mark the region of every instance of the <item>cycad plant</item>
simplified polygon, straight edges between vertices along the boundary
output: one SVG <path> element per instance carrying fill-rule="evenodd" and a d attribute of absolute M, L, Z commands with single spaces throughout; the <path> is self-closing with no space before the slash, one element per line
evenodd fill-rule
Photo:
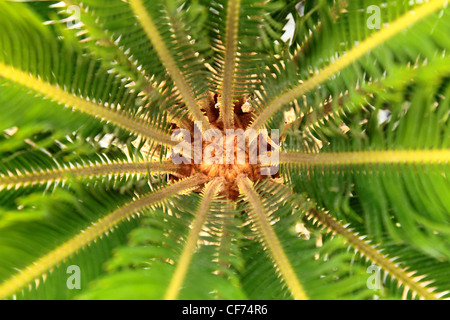
<path fill-rule="evenodd" d="M 384 0 L 67 0 L 63 1 L 0 1 L 0 299 L 15 299 L 438 299 L 450 297 L 450 105 L 450 11 L 445 0 L 414 1 Z M 189 133 L 193 139 L 211 130 L 221 132 L 232 129 L 258 130 L 257 139 L 248 136 L 244 144 L 245 164 L 192 162 L 197 154 L 179 151 L 180 145 L 197 148 L 177 133 Z M 268 142 L 267 155 L 278 155 L 278 161 L 249 163 L 249 149 L 254 141 Z M 294 32 L 290 37 L 286 28 L 288 16 Z M 279 130 L 279 142 L 271 133 Z M 238 153 L 233 144 L 231 154 Z"/>

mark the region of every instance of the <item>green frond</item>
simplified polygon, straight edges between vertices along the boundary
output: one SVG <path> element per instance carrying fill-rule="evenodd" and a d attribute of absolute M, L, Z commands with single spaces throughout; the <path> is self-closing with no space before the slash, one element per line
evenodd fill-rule
<path fill-rule="evenodd" d="M 154 162 L 149 162 L 135 163 L 131 162 L 96 164 L 71 168 L 58 169 L 46 171 L 33 172 L 29 172 L 21 174 L 0 175 L 0 190 L 4 188 L 18 188 L 22 186 L 52 183 L 68 179 L 73 177 L 80 178 L 116 175 L 137 174 L 156 173 L 174 173 L 176 174 L 179 168 L 170 161 L 166 161 L 162 163 Z"/>
<path fill-rule="evenodd" d="M 336 218 L 359 225 L 364 220 L 364 232 L 378 242 L 387 234 L 395 241 L 402 239 L 417 249 L 438 259 L 449 259 L 449 247 L 440 242 L 448 236 L 448 196 L 450 186 L 446 178 L 449 169 L 448 138 L 449 127 L 448 118 L 448 65 L 440 63 L 446 58 L 438 59 L 414 71 L 405 69 L 376 89 L 374 82 L 373 95 L 363 108 L 354 108 L 340 117 L 329 117 L 311 128 L 310 133 L 298 139 L 290 135 L 289 144 L 305 151 L 298 153 L 280 153 L 280 161 L 292 161 L 296 164 L 282 166 L 285 177 L 294 184 L 296 192 L 305 192 L 327 210 L 338 213 Z M 307 140 L 312 144 L 320 143 L 320 148 L 309 151 Z M 433 65 L 436 73 L 432 72 Z"/>
<path fill-rule="evenodd" d="M 28 266 L 4 281 L 0 286 L 0 298 L 5 298 L 13 294 L 18 290 L 35 279 L 41 276 L 81 249 L 98 238 L 103 236 L 113 229 L 123 221 L 132 217 L 142 210 L 164 201 L 171 196 L 187 189 L 191 189 L 206 181 L 202 176 L 193 176 L 195 177 L 183 180 L 168 187 L 134 200 L 122 206 L 96 221 L 93 224 L 82 230 L 72 238 L 53 249 Z"/>
<path fill-rule="evenodd" d="M 225 49 L 223 78 L 222 85 L 222 103 L 220 109 L 220 115 L 224 123 L 224 128 L 232 128 L 234 123 L 233 89 L 234 80 L 233 77 L 235 74 L 237 61 L 237 51 L 238 35 L 240 15 L 241 0 L 232 0 L 227 3 L 226 25 L 225 28 L 226 32 L 224 44 Z"/>
<path fill-rule="evenodd" d="M 348 225 L 344 225 L 338 221 L 331 215 L 319 209 L 309 200 L 300 195 L 294 195 L 301 199 L 299 208 L 304 212 L 307 219 L 313 222 L 311 225 L 307 224 L 308 229 L 317 227 L 325 229 L 326 231 L 343 239 L 357 252 L 359 253 L 359 257 L 353 257 L 353 260 L 364 259 L 368 260 L 372 263 L 370 267 L 375 267 L 381 269 L 385 274 L 390 276 L 393 281 L 392 285 L 386 283 L 385 279 L 382 285 L 388 288 L 388 292 L 381 291 L 380 293 L 386 297 L 394 297 L 398 294 L 403 298 L 407 297 L 409 292 L 411 292 L 411 297 L 418 297 L 424 299 L 438 299 L 448 294 L 448 287 L 445 280 L 442 282 L 442 276 L 443 270 L 448 270 L 449 264 L 436 261 L 430 264 L 436 267 L 436 271 L 429 267 L 425 274 L 423 269 L 428 267 L 423 262 L 433 258 L 421 256 L 403 244 L 395 244 L 390 248 L 386 246 L 387 242 L 381 244 L 377 244 L 370 240 L 365 236 L 360 234 Z M 271 182 L 270 184 L 273 188 L 282 190 L 284 194 L 294 196 L 292 192 L 288 187 L 277 182 Z M 415 263 L 411 261 L 411 256 L 415 258 Z M 410 263 L 405 264 L 405 259 L 410 261 Z M 382 288 L 374 288 L 379 291 Z M 378 280 L 381 281 L 381 274 Z M 391 250 L 395 248 L 400 250 Z"/>
<path fill-rule="evenodd" d="M 186 112 L 185 108 L 177 98 L 173 88 L 173 84 L 164 77 L 158 76 L 165 73 L 165 69 L 159 62 L 156 54 L 151 53 L 151 47 L 145 48 L 140 38 L 135 36 L 140 30 L 137 22 L 133 23 L 135 17 L 128 3 L 120 1 L 109 1 L 105 2 L 93 1 L 74 1 L 60 2 L 52 6 L 50 15 L 51 23 L 62 29 L 65 38 L 71 39 L 72 43 L 85 49 L 89 55 L 100 61 L 105 68 L 120 74 L 123 79 L 127 79 L 127 87 L 138 96 L 138 103 L 141 107 L 134 111 L 136 116 L 140 116 L 165 127 L 166 117 L 170 117 L 169 121 L 180 121 L 184 116 Z M 79 24 L 69 29 L 65 29 L 66 20 L 74 17 L 70 14 L 75 7 L 79 12 Z M 121 30 L 117 28 L 118 24 L 123 26 Z M 124 29 L 130 33 L 123 33 Z"/>
<path fill-rule="evenodd" d="M 171 146 L 175 145 L 175 142 L 171 140 L 169 135 L 160 130 L 151 128 L 149 125 L 138 119 L 135 119 L 123 113 L 97 104 L 75 96 L 67 92 L 56 86 L 52 85 L 22 71 L 13 68 L 4 64 L 0 63 L 0 76 L 4 78 L 29 88 L 60 105 L 68 106 L 74 109 L 109 122 L 129 131 L 143 136 L 166 145 Z"/>
<path fill-rule="evenodd" d="M 80 266 L 84 271 L 93 270 L 92 275 L 85 271 L 82 276 L 84 285 L 104 271 L 95 264 L 104 262 L 108 259 L 115 244 L 122 243 L 127 233 L 133 226 L 133 222 L 120 224 L 106 236 L 97 239 L 96 243 L 76 252 L 70 257 L 64 259 L 41 274 L 37 274 L 26 281 L 22 277 L 23 284 L 11 279 L 20 280 L 21 275 L 28 270 L 28 266 L 33 266 L 35 262 L 59 245 L 65 242 L 68 238 L 73 237 L 81 230 L 90 226 L 93 221 L 100 219 L 118 206 L 131 200 L 134 196 L 129 190 L 113 195 L 111 188 L 86 188 L 76 184 L 75 189 L 68 191 L 60 190 L 53 192 L 51 199 L 41 192 L 21 198 L 21 209 L 10 212 L 1 211 L 1 232 L 0 241 L 2 265 L 0 271 L 2 298 L 24 298 L 34 295 L 41 298 L 47 297 L 51 299 L 73 297 L 74 293 L 66 287 L 66 281 L 58 282 L 53 282 L 57 276 L 66 272 L 67 267 L 73 264 Z M 98 255 L 95 259 L 84 260 L 93 254 L 92 250 L 97 250 Z M 79 199 L 85 200 L 80 203 Z"/>
<path fill-rule="evenodd" d="M 268 14 L 283 7 L 284 3 L 280 1 L 275 1 L 263 3 L 252 0 L 235 0 L 231 1 L 215 0 L 211 5 L 209 26 L 213 39 L 212 43 L 215 55 L 212 66 L 214 69 L 213 80 L 217 87 L 216 92 L 220 94 L 220 116 L 226 128 L 233 128 L 234 120 L 234 104 L 238 99 L 249 96 L 260 83 L 257 74 L 263 70 L 266 57 L 260 53 L 267 51 L 267 55 L 272 54 L 272 42 L 280 38 L 282 25 L 275 24 Z"/>
<path fill-rule="evenodd" d="M 430 15 L 443 8 L 446 0 L 432 0 L 418 7 L 416 11 L 409 11 L 379 31 L 374 33 L 352 48 L 327 66 L 321 69 L 316 72 L 312 72 L 313 75 L 307 79 L 302 80 L 300 84 L 284 92 L 278 94 L 273 100 L 268 102 L 259 115 L 256 117 L 251 126 L 253 128 L 261 128 L 280 108 L 293 101 L 300 98 L 307 93 L 329 79 L 333 77 L 342 70 L 347 67 L 385 42 L 396 36 L 406 28 L 424 20 Z"/>
<path fill-rule="evenodd" d="M 180 121 L 185 113 L 184 108 L 179 108 L 180 104 L 169 83 L 155 77 L 156 68 L 148 70 L 139 64 L 143 61 L 136 58 L 136 52 L 132 52 L 128 46 L 134 43 L 124 43 L 124 38 L 116 34 L 114 29 L 106 29 L 107 19 L 119 12 L 124 13 L 123 6 L 130 7 L 124 3 L 109 7 L 94 7 L 91 3 L 87 5 L 79 1 L 65 1 L 54 8 L 61 20 L 51 22 L 59 24 L 66 23 L 66 17 L 73 8 L 79 8 L 81 22 L 77 28 L 64 30 L 64 36 L 73 38 L 80 46 L 85 47 L 89 54 L 94 55 L 105 67 L 116 72 L 130 80 L 128 86 L 137 93 L 143 107 L 136 110 L 135 116 L 151 119 L 153 123 L 167 121 L 161 117 L 167 112 L 168 121 Z"/>
<path fill-rule="evenodd" d="M 252 0 L 235 0 L 231 1 L 215 0 L 208 3 L 210 7 L 207 26 L 210 32 L 211 41 L 214 51 L 214 59 L 211 65 L 214 71 L 211 79 L 215 85 L 214 91 L 220 95 L 220 110 L 225 126 L 231 128 L 234 121 L 234 103 L 240 98 L 249 97 L 262 81 L 257 75 L 265 68 L 265 60 L 270 54 L 274 54 L 273 41 L 280 39 L 282 26 L 273 24 L 269 16 L 272 11 L 281 9 L 285 3 L 279 1 L 263 2 Z"/>
<path fill-rule="evenodd" d="M 269 249 L 272 256 L 294 298 L 294 299 L 303 300 L 308 299 L 306 294 L 287 256 L 282 247 L 276 234 L 273 230 L 267 217 L 267 212 L 258 194 L 254 190 L 250 182 L 247 177 L 241 177 L 238 180 L 238 184 L 242 192 L 252 206 L 252 219 L 255 226 L 261 234 L 265 245 Z"/>
<path fill-rule="evenodd" d="M 180 257 L 175 271 L 166 292 L 165 297 L 166 300 L 175 300 L 177 297 L 181 288 L 196 246 L 208 212 L 213 198 L 216 194 L 221 184 L 223 184 L 222 178 L 214 180 L 205 187 L 203 194 L 203 198 L 198 210 L 187 239 L 186 244 Z"/>
<path fill-rule="evenodd" d="M 337 99 L 328 95 L 322 102 L 319 94 L 318 102 L 314 102 L 315 108 L 307 112 L 301 112 L 292 122 L 285 125 L 280 136 L 287 136 L 287 145 L 292 143 L 292 147 L 295 146 L 295 141 L 300 131 L 305 132 L 309 135 L 324 124 L 332 120 L 336 122 L 344 119 L 349 114 L 355 113 L 363 109 L 371 109 L 373 105 L 385 100 L 391 100 L 396 91 L 398 95 L 409 86 L 419 85 L 424 83 L 437 89 L 450 73 L 448 56 L 436 56 L 431 58 L 426 62 L 422 64 L 409 65 L 401 65 L 392 68 L 389 75 L 375 82 L 368 82 L 353 91 L 347 91 Z M 434 77 L 434 81 L 429 82 L 430 77 Z M 386 102 L 383 109 L 387 109 L 388 105 Z"/>
<path fill-rule="evenodd" d="M 435 165 L 397 165 L 393 167 L 389 165 L 365 166 L 348 170 L 319 167 L 298 171 L 289 169 L 290 180 L 297 192 L 301 193 L 306 192 L 308 196 L 320 203 L 321 206 L 338 213 L 336 217 L 352 224 L 362 225 L 365 234 L 369 234 L 375 241 L 380 241 L 383 235 L 388 234 L 393 241 L 402 240 L 425 253 L 440 260 L 448 260 L 449 250 L 448 246 L 442 242 L 448 235 L 448 202 L 449 186 L 445 176 L 448 172 L 448 167 Z M 307 175 L 306 181 L 301 181 Z M 298 178 L 292 176 L 298 174 Z M 371 198 L 376 195 L 376 199 Z"/>
<path fill-rule="evenodd" d="M 205 129 L 209 129 L 209 123 L 196 101 L 193 90 L 189 85 L 185 78 L 185 76 L 181 71 L 165 42 L 160 32 L 154 22 L 152 17 L 149 13 L 145 4 L 142 0 L 131 0 L 130 3 L 134 11 L 147 35 L 148 38 L 153 45 L 164 66 L 166 67 L 169 74 L 172 78 L 189 110 L 192 114 L 194 120 L 201 121 Z M 177 8 L 170 8 L 173 12 Z"/>
<path fill-rule="evenodd" d="M 139 101 L 136 96 L 137 92 L 129 89 L 131 81 L 110 69 L 95 57 L 85 51 L 81 45 L 63 29 L 59 25 L 51 24 L 31 10 L 30 6 L 15 2 L 7 2 L 1 3 L 0 10 L 5 19 L 2 19 L 2 51 L 0 55 L 0 61 L 11 67 L 39 78 L 43 81 L 58 86 L 68 92 L 91 101 L 94 101 L 116 107 L 120 106 L 124 110 L 130 111 L 138 107 Z"/>
<path fill-rule="evenodd" d="M 161 207 L 151 217 L 144 219 L 142 224 L 130 234 L 129 244 L 118 249 L 115 256 L 108 264 L 110 274 L 95 282 L 90 290 L 79 298 L 87 299 L 161 299 L 168 296 L 170 285 L 179 283 L 176 279 L 183 273 L 181 288 L 177 289 L 176 295 L 170 298 L 189 299 L 246 299 L 245 293 L 240 287 L 237 271 L 242 267 L 242 258 L 235 243 L 240 236 L 234 217 L 237 213 L 224 200 L 217 197 L 207 200 L 221 181 L 216 181 L 208 186 L 203 196 L 189 195 L 174 198 L 174 206 L 169 208 Z M 230 240 L 225 247 L 222 242 L 223 236 Z M 201 219 L 198 213 L 208 214 Z M 221 263 L 216 263 L 219 256 Z M 226 228 L 227 234 L 222 233 Z"/>
<path fill-rule="evenodd" d="M 7 186 L 3 184 L 0 189 L 0 210 L 17 210 L 20 206 L 21 198 L 28 196 L 33 193 L 50 195 L 53 190 L 60 188 L 65 189 L 72 184 L 74 176 L 66 176 L 57 181 L 40 181 L 43 183 L 28 181 L 39 179 L 39 173 L 52 172 L 57 174 L 66 170 L 102 164 L 123 163 L 130 162 L 130 157 L 143 162 L 141 157 L 133 157 L 138 151 L 130 144 L 129 155 L 112 143 L 121 141 L 117 138 L 112 140 L 107 134 L 98 134 L 95 140 L 86 139 L 82 134 L 73 134 L 69 136 L 61 136 L 53 131 L 43 130 L 39 132 L 23 130 L 22 128 L 0 136 L 0 176 L 8 181 L 15 180 L 14 185 Z M 89 185 L 104 185 L 115 186 L 124 190 L 143 182 L 143 178 L 155 181 L 155 176 L 147 177 L 143 174 L 98 176 L 94 179 L 83 179 L 83 182 Z M 16 179 L 29 179 L 23 183 Z"/>
<path fill-rule="evenodd" d="M 338 1 L 335 6 L 329 8 L 325 6 L 321 6 L 320 3 L 304 4 L 303 9 L 303 16 L 300 18 L 303 23 L 296 23 L 296 32 L 294 37 L 292 46 L 297 45 L 294 52 L 294 58 L 297 62 L 301 57 L 308 58 L 309 54 L 314 54 L 310 52 L 317 48 L 315 41 L 316 37 L 322 34 L 326 28 L 327 24 L 331 23 L 335 24 L 337 19 L 341 17 L 343 12 L 349 4 L 345 1 Z M 321 19 L 316 19 L 319 15 L 325 17 Z M 328 11 L 325 13 L 322 11 Z"/>
<path fill-rule="evenodd" d="M 54 11 L 63 21 L 51 21 L 54 23 L 62 23 L 66 21 L 66 17 L 71 12 L 70 8 L 75 6 L 79 9 L 80 17 L 80 27 L 63 31 L 68 35 L 70 31 L 74 32 L 73 37 L 77 38 L 78 44 L 87 47 L 90 53 L 94 54 L 100 58 L 102 63 L 109 68 L 112 68 L 122 75 L 128 77 L 134 81 L 134 87 L 141 91 L 144 86 L 149 85 L 152 74 L 148 74 L 146 70 L 139 69 L 139 61 L 121 44 L 115 36 L 114 30 L 104 29 L 102 23 L 98 23 L 101 12 L 97 12 L 95 7 L 84 4 L 79 1 L 75 0 L 73 1 L 65 1 L 54 7 Z M 115 14 L 119 8 L 123 10 L 123 7 L 111 5 L 107 7 L 103 7 L 105 11 L 109 10 L 109 14 Z"/>
<path fill-rule="evenodd" d="M 414 272 L 408 272 L 404 269 L 400 267 L 373 246 L 351 231 L 351 229 L 345 227 L 330 215 L 326 213 L 320 212 L 314 209 L 311 209 L 307 212 L 309 217 L 316 220 L 321 224 L 332 232 L 344 237 L 347 242 L 356 250 L 365 256 L 382 269 L 397 280 L 400 284 L 404 285 L 405 290 L 411 290 L 421 298 L 434 300 L 438 298 L 433 291 L 420 282 L 419 277 L 416 277 Z"/>
<path fill-rule="evenodd" d="M 264 182 L 257 186 L 256 191 L 266 212 L 265 216 L 290 262 L 309 299 L 346 299 L 350 296 L 354 299 L 361 299 L 373 295 L 366 286 L 367 278 L 364 268 L 353 263 L 354 256 L 345 248 L 347 247 L 341 239 L 337 238 L 321 242 L 322 237 L 315 227 L 308 228 L 302 218 L 306 206 L 297 195 L 293 196 L 278 185 L 273 183 Z M 242 277 L 243 286 L 252 299 L 285 299 L 293 297 L 281 275 L 280 267 L 272 262 L 272 256 L 264 242 L 254 238 L 255 233 L 262 238 L 261 234 L 253 223 L 247 223 L 245 235 L 249 237 L 243 243 L 243 254 L 246 258 L 246 267 Z"/>

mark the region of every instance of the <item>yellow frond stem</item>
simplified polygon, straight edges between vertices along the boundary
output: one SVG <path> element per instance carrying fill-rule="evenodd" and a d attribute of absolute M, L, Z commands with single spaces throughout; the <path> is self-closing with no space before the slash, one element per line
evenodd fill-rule
<path fill-rule="evenodd" d="M 72 177 L 89 177 L 115 175 L 136 174 L 157 173 L 155 172 L 166 173 L 172 173 L 176 175 L 179 166 L 176 165 L 170 161 L 158 162 L 126 163 L 114 163 L 98 164 L 61 169 L 50 170 L 35 172 L 29 172 L 21 174 L 8 175 L 0 176 L 0 190 L 3 188 L 16 187 L 26 185 L 43 184 L 45 183 L 59 181 L 68 179 Z"/>
<path fill-rule="evenodd" d="M 279 163 L 291 163 L 308 166 L 317 165 L 348 165 L 371 164 L 387 164 L 426 163 L 438 163 L 445 164 L 450 162 L 450 149 L 432 150 L 396 150 L 374 151 L 362 151 L 337 153 L 333 152 L 327 153 L 311 153 L 309 154 L 297 152 L 279 152 Z"/>
<path fill-rule="evenodd" d="M 226 23 L 225 50 L 224 71 L 222 85 L 222 103 L 220 109 L 220 116 L 224 123 L 224 128 L 232 128 L 234 121 L 233 90 L 234 75 L 236 70 L 236 61 L 239 20 L 239 13 L 241 4 L 241 0 L 230 0 L 228 3 Z"/>

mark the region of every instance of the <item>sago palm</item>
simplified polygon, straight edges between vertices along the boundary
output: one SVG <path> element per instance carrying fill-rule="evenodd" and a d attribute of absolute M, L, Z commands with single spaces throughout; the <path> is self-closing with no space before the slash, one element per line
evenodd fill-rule
<path fill-rule="evenodd" d="M 446 1 L 340 0 L 67 0 L 63 1 L 0 1 L 0 298 L 10 299 L 419 299 L 450 297 L 450 107 L 450 13 Z M 258 130 L 258 142 L 268 142 L 267 155 L 278 155 L 278 161 L 250 163 L 248 156 L 253 137 L 245 142 L 245 164 L 193 163 L 194 152 L 182 154 L 183 163 L 177 165 L 173 158 L 182 156 L 178 146 L 192 144 L 180 141 L 179 128 L 197 138 L 212 128 L 225 133 L 227 129 Z M 294 24 L 293 35 L 284 34 L 288 16 Z M 271 135 L 274 129 L 280 130 L 278 143 Z"/>

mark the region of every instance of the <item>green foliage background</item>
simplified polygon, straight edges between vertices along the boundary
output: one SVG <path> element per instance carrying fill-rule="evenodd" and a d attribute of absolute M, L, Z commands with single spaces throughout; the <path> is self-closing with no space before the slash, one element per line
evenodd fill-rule
<path fill-rule="evenodd" d="M 62 3 L 55 1 L 0 1 L 0 299 L 161 299 L 169 297 L 167 289 L 174 281 L 177 270 L 185 271 L 175 297 L 181 299 L 388 299 L 449 298 L 450 283 L 450 99 L 450 11 L 445 1 L 309 0 L 304 1 L 216 0 L 72 0 Z M 162 161 L 171 153 L 170 135 L 174 123 L 181 126 L 196 118 L 196 105 L 211 92 L 221 94 L 227 71 L 233 69 L 231 99 L 246 98 L 255 110 L 253 121 L 261 128 L 279 129 L 282 134 L 280 161 L 281 179 L 254 184 L 240 178 L 241 197 L 233 203 L 216 192 L 207 196 L 215 181 L 209 182 L 201 194 L 190 192 L 201 184 L 190 176 L 182 186 L 179 182 L 168 183 L 166 166 L 159 170 L 136 165 Z M 73 264 L 81 269 L 81 290 L 68 290 L 66 269 Z M 369 5 L 379 5 L 382 29 L 369 29 L 367 23 Z M 381 269 L 382 288 L 370 290 L 368 267 L 374 264 Z M 296 23 L 292 42 L 281 41 L 289 13 Z M 79 8 L 81 22 L 68 29 L 67 23 L 74 11 L 67 8 Z M 237 28 L 230 28 L 229 8 L 238 4 Z M 103 229 L 98 226 L 116 212 L 124 215 Z M 204 220 L 198 218 L 203 203 L 208 206 Z M 284 123 L 287 110 L 296 121 Z M 80 235 L 92 232 L 93 238 L 83 241 Z M 199 233 L 191 232 L 200 221 Z M 148 20 L 156 27 L 150 33 Z M 135 10 L 144 5 L 145 13 Z M 402 27 L 390 34 L 395 25 Z"/>

